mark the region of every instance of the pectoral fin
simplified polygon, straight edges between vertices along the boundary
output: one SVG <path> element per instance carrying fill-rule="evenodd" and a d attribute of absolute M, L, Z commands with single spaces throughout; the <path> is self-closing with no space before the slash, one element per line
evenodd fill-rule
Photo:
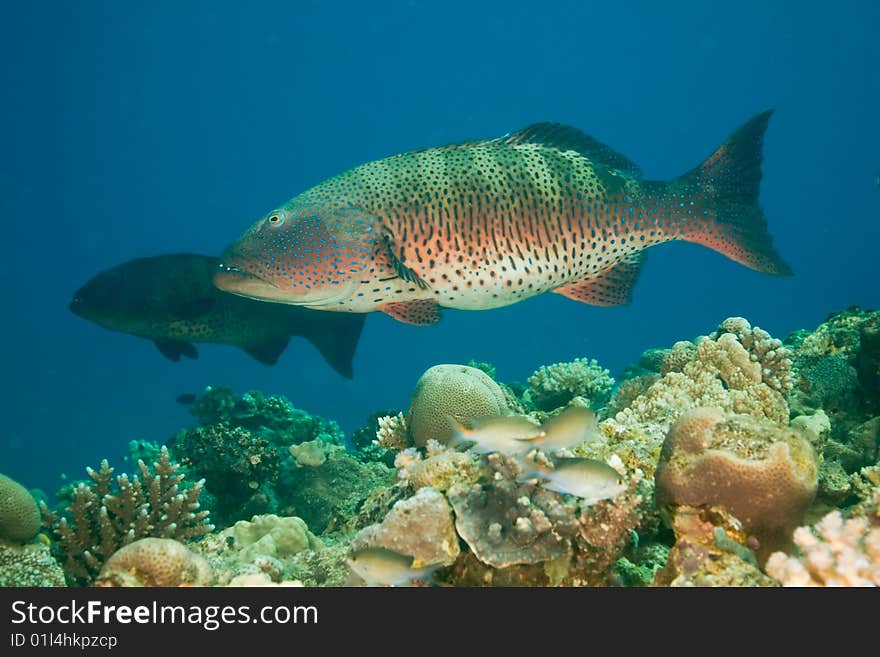
<path fill-rule="evenodd" d="M 380 307 L 380 310 L 397 320 L 412 325 L 424 326 L 437 323 L 440 318 L 438 303 L 431 299 L 388 303 Z"/>
<path fill-rule="evenodd" d="M 174 362 L 178 362 L 182 355 L 194 360 L 199 357 L 196 348 L 192 343 L 167 339 L 154 340 L 154 343 L 162 355 Z"/>
<path fill-rule="evenodd" d="M 552 291 L 571 299 L 598 306 L 618 306 L 625 305 L 631 301 L 631 294 L 644 260 L 644 252 L 639 252 L 620 262 L 592 278 L 569 284 L 557 288 Z"/>

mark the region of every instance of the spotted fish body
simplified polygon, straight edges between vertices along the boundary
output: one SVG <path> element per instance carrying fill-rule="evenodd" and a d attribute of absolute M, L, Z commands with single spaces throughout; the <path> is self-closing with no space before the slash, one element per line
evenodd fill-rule
<path fill-rule="evenodd" d="M 634 163 L 578 130 L 557 124 L 538 124 L 501 138 L 422 150 L 367 163 L 321 183 L 263 217 L 224 253 L 214 282 L 220 289 L 251 297 L 327 310 L 359 312 L 381 311 L 410 324 L 428 324 L 437 321 L 439 307 L 480 310 L 503 306 L 549 291 L 595 305 L 613 306 L 627 303 L 646 248 L 676 239 L 704 244 L 755 270 L 785 275 L 791 272 L 774 250 L 758 201 L 762 139 L 770 114 L 769 110 L 745 124 L 698 168 L 670 182 L 643 180 Z"/>

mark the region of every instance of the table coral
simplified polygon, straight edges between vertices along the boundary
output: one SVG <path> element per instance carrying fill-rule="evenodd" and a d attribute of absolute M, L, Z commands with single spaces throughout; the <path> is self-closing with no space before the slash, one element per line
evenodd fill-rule
<path fill-rule="evenodd" d="M 25 545 L 0 539 L 0 587 L 62 587 L 66 585 L 64 573 L 57 561 L 52 556 L 48 545 L 40 543 L 34 543 Z"/>
<path fill-rule="evenodd" d="M 204 557 L 194 553 L 185 545 L 173 539 L 161 538 L 145 538 L 133 542 L 120 548 L 105 562 L 95 580 L 96 586 L 113 587 L 159 587 L 210 586 L 214 580 L 210 567 Z"/>
<path fill-rule="evenodd" d="M 352 550 L 370 547 L 382 547 L 414 558 L 414 567 L 420 568 L 436 564 L 451 565 L 459 555 L 459 543 L 453 520 L 452 509 L 443 494 L 433 488 L 426 487 L 420 489 L 413 497 L 396 503 L 380 524 L 371 525 L 359 531 L 350 544 Z"/>
<path fill-rule="evenodd" d="M 687 412 L 672 426 L 664 443 L 655 477 L 657 505 L 661 507 L 717 505 L 726 509 L 743 523 L 743 527 L 759 541 L 758 556 L 765 559 L 771 552 L 788 544 L 791 532 L 800 523 L 816 492 L 818 468 L 814 452 L 808 441 L 799 433 L 768 421 L 748 416 L 728 414 L 719 408 L 699 408 Z"/>
<path fill-rule="evenodd" d="M 413 445 L 424 446 L 430 438 L 445 444 L 453 437 L 449 416 L 465 424 L 472 417 L 486 415 L 506 415 L 510 413 L 504 393 L 497 383 L 481 370 L 463 365 L 441 364 L 430 368 L 422 374 L 415 387 L 406 418 L 406 422 Z"/>
<path fill-rule="evenodd" d="M 551 411 L 567 404 L 575 397 L 584 397 L 591 406 L 601 406 L 609 397 L 614 384 L 614 380 L 607 369 L 601 367 L 595 359 L 578 358 L 571 362 L 553 364 L 541 367 L 530 376 L 528 380 L 530 387 L 527 393 L 529 400 L 540 410 Z"/>
<path fill-rule="evenodd" d="M 114 469 L 104 460 L 98 471 L 86 468 L 92 483 L 80 483 L 74 489 L 73 498 L 61 516 L 42 505 L 44 524 L 52 530 L 56 549 L 65 572 L 70 579 L 80 585 L 89 583 L 107 559 L 119 548 L 141 538 L 152 537 L 185 540 L 201 536 L 213 530 L 213 525 L 209 524 L 208 512 L 200 510 L 199 497 L 204 485 L 203 479 L 186 487 L 178 464 L 171 461 L 167 448 L 163 447 L 151 470 L 142 460 L 137 463 L 140 474 L 130 477 L 126 474 L 113 477 Z"/>
<path fill-rule="evenodd" d="M 6 475 L 0 474 L 0 539 L 22 543 L 26 543 L 35 537 L 41 526 L 40 512 L 36 502 L 30 492 L 20 484 Z"/>

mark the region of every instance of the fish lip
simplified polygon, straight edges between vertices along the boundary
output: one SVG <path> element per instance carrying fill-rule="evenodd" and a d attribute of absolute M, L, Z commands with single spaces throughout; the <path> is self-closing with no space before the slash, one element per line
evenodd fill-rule
<path fill-rule="evenodd" d="M 272 287 L 277 288 L 278 286 L 271 281 L 264 278 L 252 272 L 240 268 L 236 266 L 221 262 L 218 263 L 215 275 L 220 274 L 226 274 L 249 280 L 256 280 Z"/>

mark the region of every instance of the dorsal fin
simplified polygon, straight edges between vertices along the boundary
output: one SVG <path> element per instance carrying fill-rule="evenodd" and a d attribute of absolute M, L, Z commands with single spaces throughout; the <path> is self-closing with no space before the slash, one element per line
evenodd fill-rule
<path fill-rule="evenodd" d="M 595 162 L 620 171 L 636 177 L 641 177 L 642 173 L 640 167 L 625 156 L 617 152 L 608 146 L 576 128 L 558 123 L 544 122 L 530 125 L 519 131 L 504 136 L 492 141 L 496 143 L 511 144 L 538 144 L 562 150 L 574 150 Z"/>

